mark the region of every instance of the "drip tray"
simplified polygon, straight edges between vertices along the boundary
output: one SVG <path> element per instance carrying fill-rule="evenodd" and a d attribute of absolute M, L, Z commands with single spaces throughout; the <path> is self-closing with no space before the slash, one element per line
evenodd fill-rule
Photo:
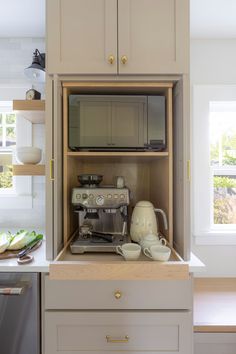
<path fill-rule="evenodd" d="M 126 236 L 120 235 L 116 235 L 115 234 L 114 239 L 112 242 L 108 242 L 100 238 L 94 239 L 96 238 L 89 238 L 85 239 L 81 238 L 80 237 L 71 242 L 70 247 L 72 254 L 82 254 L 86 252 L 102 252 L 100 253 L 106 252 L 104 253 L 109 252 L 116 253 L 116 247 L 119 245 L 130 242 L 130 238 L 127 234 Z"/>

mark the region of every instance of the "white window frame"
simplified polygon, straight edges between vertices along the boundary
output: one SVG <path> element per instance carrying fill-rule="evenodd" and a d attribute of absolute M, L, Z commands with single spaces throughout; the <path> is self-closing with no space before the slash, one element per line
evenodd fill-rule
<path fill-rule="evenodd" d="M 193 85 L 193 99 L 192 142 L 192 176 L 192 206 L 193 216 L 192 231 L 196 244 L 207 245 L 236 245 L 236 228 L 226 226 L 223 231 L 221 227 L 212 227 L 213 189 L 212 169 L 210 165 L 210 157 L 209 124 L 210 102 L 225 101 L 236 101 L 236 85 Z"/>
<path fill-rule="evenodd" d="M 13 175 L 13 185 L 14 187 L 8 190 L 4 190 L 0 191 L 0 210 L 17 209 L 32 209 L 33 205 L 32 186 L 32 177 L 28 176 L 20 176 L 14 177 Z M 32 124 L 22 117 L 18 116 L 16 118 L 16 146 L 32 146 Z M 0 101 L 0 111 L 12 111 L 12 101 Z M 12 149 L 13 153 L 13 164 L 17 163 L 15 156 L 15 147 L 10 148 L 6 150 Z M 1 87 L 0 90 L 1 93 Z"/>

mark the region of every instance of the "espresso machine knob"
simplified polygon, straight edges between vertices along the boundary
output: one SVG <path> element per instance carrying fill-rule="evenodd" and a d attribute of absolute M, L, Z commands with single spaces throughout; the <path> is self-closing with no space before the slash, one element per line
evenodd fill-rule
<path fill-rule="evenodd" d="M 98 196 L 97 196 L 96 200 L 96 204 L 100 206 L 102 206 L 104 203 L 104 196 L 100 195 Z"/>

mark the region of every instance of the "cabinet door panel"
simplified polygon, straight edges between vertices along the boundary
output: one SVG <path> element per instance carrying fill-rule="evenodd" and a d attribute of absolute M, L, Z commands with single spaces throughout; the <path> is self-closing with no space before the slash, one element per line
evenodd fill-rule
<path fill-rule="evenodd" d="M 144 111 L 145 107 L 144 104 L 135 102 L 116 102 L 118 103 L 112 102 L 112 145 L 122 147 L 130 147 L 143 146 L 144 142 Z"/>
<path fill-rule="evenodd" d="M 118 39 L 119 73 L 127 73 L 137 74 L 141 73 L 154 74 L 158 73 L 165 74 L 188 72 L 188 53 L 189 49 L 188 40 L 189 33 L 188 12 L 188 0 L 118 0 Z M 120 60 L 123 55 L 127 56 L 127 62 L 123 65 Z"/>
<path fill-rule="evenodd" d="M 56 76 L 53 80 L 51 77 L 47 77 L 46 84 L 46 93 L 47 97 L 46 104 L 46 152 L 47 150 L 46 159 L 46 233 L 47 237 L 46 250 L 46 257 L 51 260 L 54 259 L 61 249 L 63 245 L 62 224 L 62 149 L 61 151 L 62 143 L 62 106 L 61 85 Z"/>
<path fill-rule="evenodd" d="M 47 0 L 47 67 L 48 73 L 57 73 L 72 74 L 113 73 L 117 73 L 117 62 L 110 64 L 107 57 L 112 54 L 116 59 L 117 55 L 117 0 Z"/>
<path fill-rule="evenodd" d="M 174 139 L 173 143 L 174 153 L 174 164 L 173 168 L 174 186 L 174 214 L 173 227 L 174 233 L 173 237 L 174 243 L 174 247 L 184 260 L 188 261 L 190 258 L 191 230 L 190 201 L 190 173 L 188 164 L 190 163 L 190 146 L 189 142 L 190 136 L 190 131 L 189 124 L 190 126 L 189 89 L 189 76 L 183 76 L 183 79 L 179 80 L 174 89 L 174 95 L 173 99 L 174 105 Z"/>

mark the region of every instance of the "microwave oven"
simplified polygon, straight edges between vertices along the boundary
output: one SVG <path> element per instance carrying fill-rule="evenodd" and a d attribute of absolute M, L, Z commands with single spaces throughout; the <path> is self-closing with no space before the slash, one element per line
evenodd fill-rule
<path fill-rule="evenodd" d="M 86 95 L 70 94 L 68 100 L 68 128 L 68 135 L 69 148 L 73 151 L 163 151 L 166 147 L 166 101 L 165 96 L 161 95 Z"/>

